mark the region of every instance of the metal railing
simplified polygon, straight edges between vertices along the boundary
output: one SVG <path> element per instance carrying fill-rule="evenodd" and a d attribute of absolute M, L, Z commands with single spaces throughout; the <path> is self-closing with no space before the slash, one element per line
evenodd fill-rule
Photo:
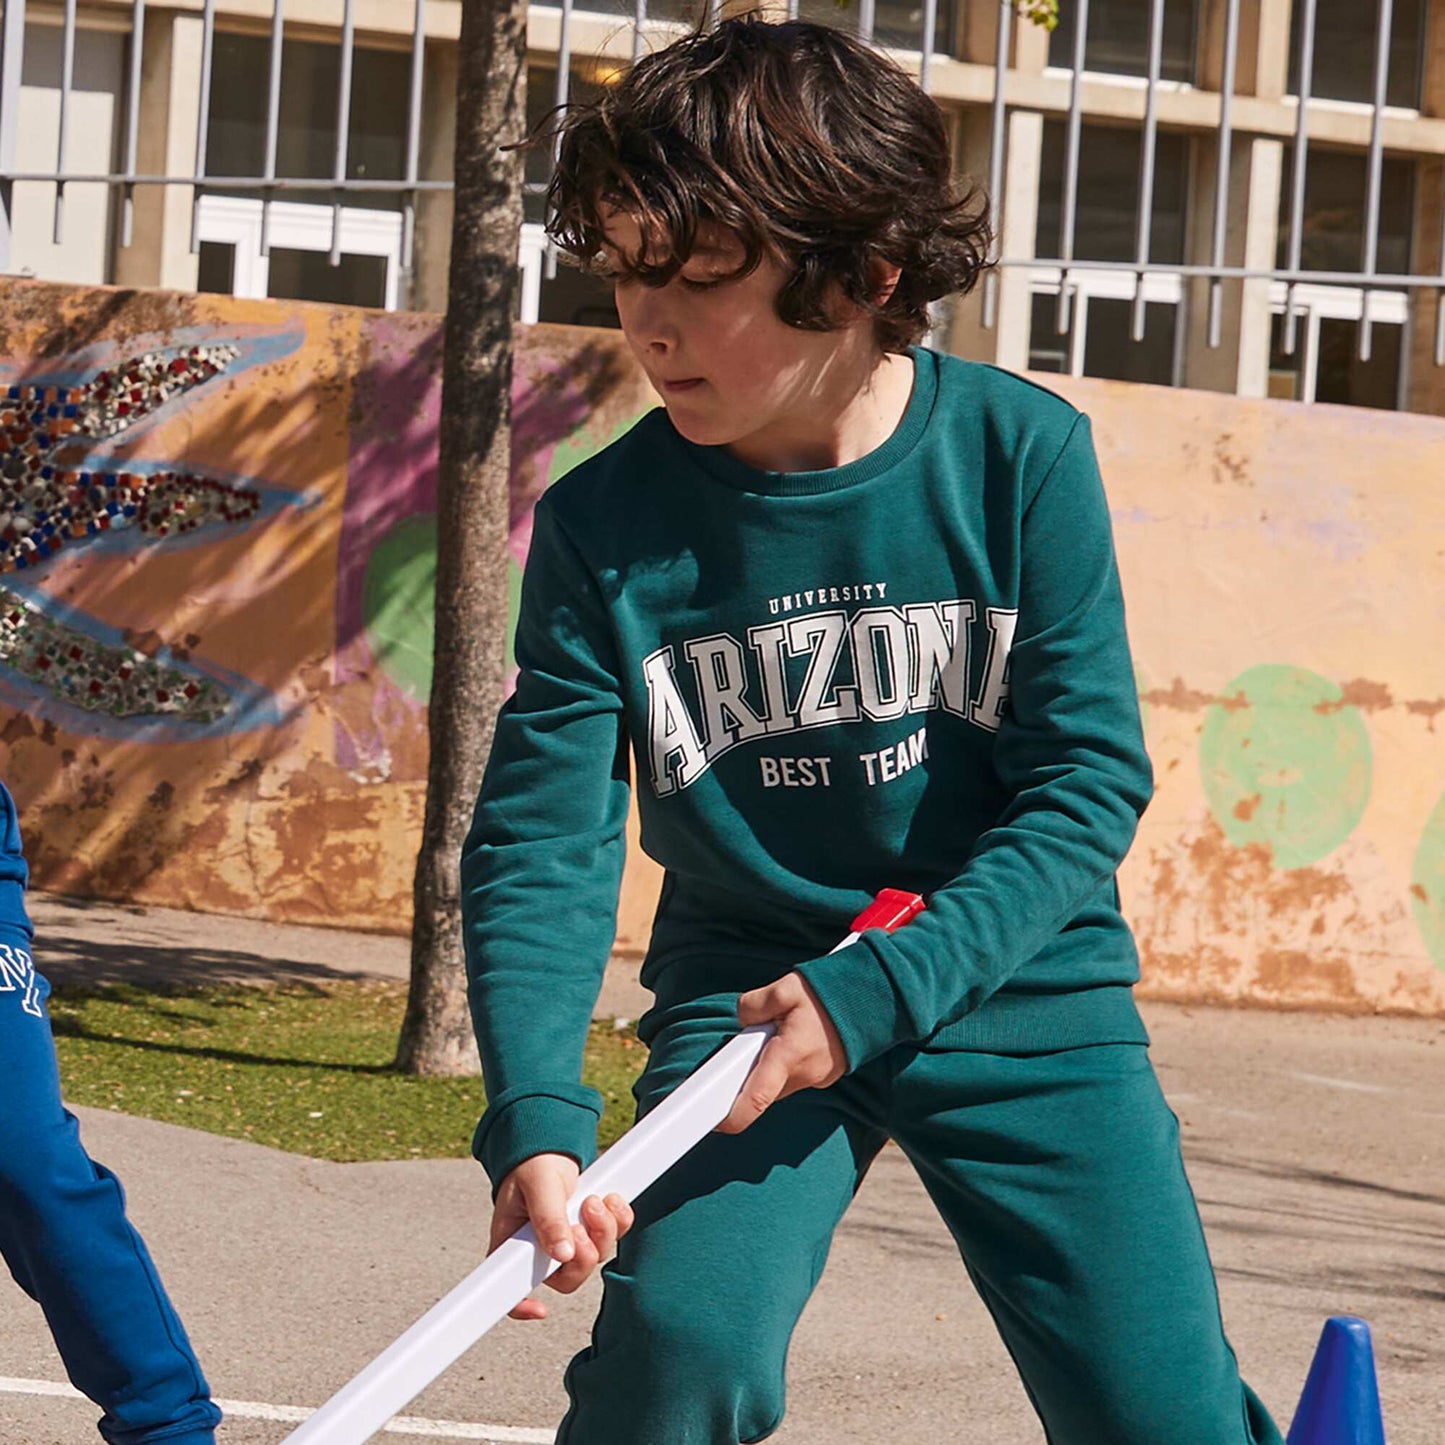
<path fill-rule="evenodd" d="M 1439 271 L 1381 274 L 1378 266 L 1386 94 L 1393 0 L 1378 0 L 1362 264 L 1357 271 L 1317 271 L 1302 267 L 1306 184 L 1315 100 L 1310 87 L 1316 39 L 1316 0 L 1293 0 L 1300 7 L 1299 78 L 1287 225 L 1287 266 L 1261 268 L 1226 263 L 1242 0 L 1225 0 L 1212 222 L 1207 262 L 1162 262 L 1151 258 L 1165 0 L 1150 0 L 1134 255 L 1129 261 L 1083 261 L 1076 255 L 1079 173 L 1090 0 L 1060 0 L 1074 11 L 1072 69 L 1065 112 L 1066 142 L 1058 257 L 1001 255 L 1002 265 L 1058 269 L 1057 325 L 1061 334 L 1070 327 L 1071 278 L 1078 270 L 1130 272 L 1134 278 L 1130 328 L 1136 341 L 1143 336 L 1146 314 L 1143 282 L 1147 275 L 1208 280 L 1208 345 L 1220 346 L 1225 281 L 1261 279 L 1285 285 L 1284 346 L 1292 353 L 1296 342 L 1296 288 L 1302 284 L 1347 286 L 1364 290 L 1358 352 L 1368 360 L 1371 343 L 1370 295 L 1379 290 L 1436 291 L 1434 361 L 1445 366 L 1445 223 L 1441 227 Z M 52 169 L 19 171 L 15 161 L 27 0 L 6 0 L 0 31 L 0 271 L 10 267 L 15 183 L 37 181 L 55 185 L 53 235 L 58 244 L 64 231 L 66 187 L 95 182 L 121 194 L 123 243 L 132 243 L 136 186 L 192 186 L 191 250 L 197 250 L 204 193 L 250 192 L 262 198 L 262 255 L 268 253 L 272 202 L 289 192 L 326 193 L 331 204 L 331 263 L 341 261 L 343 200 L 349 195 L 383 193 L 400 199 L 402 215 L 401 268 L 413 269 L 418 196 L 450 189 L 451 181 L 420 178 L 426 0 L 413 0 L 404 175 L 388 180 L 347 175 L 356 34 L 354 0 L 340 0 L 339 83 L 333 172 L 324 178 L 277 175 L 282 56 L 286 25 L 283 0 L 274 0 L 269 27 L 264 164 L 259 176 L 206 174 L 217 0 L 203 0 L 199 99 L 195 124 L 196 163 L 189 176 L 138 172 L 146 0 L 132 0 L 122 170 L 71 172 L 64 168 L 73 94 L 77 23 L 76 0 L 64 0 L 57 159 Z M 998 0 L 988 171 L 989 201 L 997 235 L 1004 219 L 1009 93 L 1018 74 L 1009 64 L 1018 24 L 1013 0 Z M 555 103 L 567 103 L 573 55 L 574 0 L 561 0 Z M 939 0 L 924 0 L 921 51 L 899 56 L 930 87 L 939 13 Z M 634 0 L 630 14 L 607 17 L 632 24 L 634 59 L 652 36 L 665 39 L 676 26 L 649 15 L 648 0 Z M 871 42 L 876 24 L 876 0 L 858 0 L 856 31 Z M 998 278 L 990 273 L 984 292 L 984 324 L 996 324 Z M 721 12 L 721 0 L 704 0 L 712 24 Z M 787 14 L 796 15 L 799 0 L 787 0 Z"/>
<path fill-rule="evenodd" d="M 1151 263 L 1149 247 L 1156 159 L 1157 97 L 1160 86 L 1164 0 L 1151 0 L 1137 227 L 1137 254 L 1134 262 L 1089 261 L 1089 270 L 1132 271 L 1135 277 L 1131 330 L 1135 340 L 1142 339 L 1144 323 L 1143 279 L 1149 273 L 1209 279 L 1208 346 L 1216 349 L 1221 343 L 1222 293 L 1225 280 L 1262 279 L 1286 284 L 1284 350 L 1292 355 L 1296 347 L 1296 288 L 1301 284 L 1347 286 L 1364 290 L 1358 344 L 1361 361 L 1371 358 L 1370 296 L 1377 289 L 1437 291 L 1433 361 L 1445 366 L 1445 217 L 1442 212 L 1440 269 L 1434 273 L 1381 274 L 1377 268 L 1382 186 L 1384 125 L 1393 0 L 1377 0 L 1373 95 L 1367 161 L 1368 186 L 1364 214 L 1364 257 L 1360 271 L 1332 272 L 1301 268 L 1312 101 L 1311 79 L 1316 38 L 1316 0 L 1294 0 L 1304 7 L 1299 32 L 1301 53 L 1287 234 L 1289 263 L 1285 268 L 1236 266 L 1225 263 L 1230 175 L 1242 0 L 1227 0 L 1219 121 L 1215 134 L 1215 178 L 1210 261 L 1206 264 Z M 1068 329 L 1069 274 L 1077 265 L 1074 254 L 1083 79 L 1089 0 L 1072 0 L 1076 18 L 1063 189 L 1060 256 L 999 259 L 1002 266 L 1058 267 L 1060 275 L 1057 329 L 1062 336 Z M 1012 6 L 1001 0 L 999 60 L 993 102 L 993 136 L 990 191 L 997 215 L 1003 166 L 1006 29 Z M 985 298 L 985 325 L 992 325 L 996 285 L 990 285 Z"/>

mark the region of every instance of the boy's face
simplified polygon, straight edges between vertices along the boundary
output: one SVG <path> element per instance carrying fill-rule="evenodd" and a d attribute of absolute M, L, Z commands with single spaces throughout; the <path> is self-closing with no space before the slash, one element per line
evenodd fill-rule
<path fill-rule="evenodd" d="M 636 280 L 619 280 L 615 287 L 616 305 L 627 342 L 664 402 L 676 430 L 695 444 L 725 446 L 742 461 L 770 470 L 795 470 L 807 467 L 807 444 L 833 397 L 847 389 L 847 377 L 877 359 L 871 326 L 861 319 L 829 332 L 801 331 L 782 322 L 774 304 L 787 275 L 780 263 L 767 256 L 749 276 L 720 281 L 741 264 L 745 249 L 732 233 L 720 227 L 700 231 L 697 247 L 678 273 L 662 287 L 649 287 Z M 643 237 L 637 221 L 625 211 L 604 211 L 608 262 L 643 255 Z"/>

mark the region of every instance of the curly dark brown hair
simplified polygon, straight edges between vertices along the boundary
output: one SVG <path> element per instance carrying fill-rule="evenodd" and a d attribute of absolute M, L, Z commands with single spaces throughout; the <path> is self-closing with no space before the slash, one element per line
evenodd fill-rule
<path fill-rule="evenodd" d="M 944 118 L 937 106 L 896 64 L 839 30 L 806 22 L 771 23 L 749 13 L 644 57 L 595 101 L 566 109 L 549 133 L 561 142 L 548 196 L 550 237 L 585 268 L 598 265 L 606 237 L 602 211 L 617 208 L 635 217 L 652 255 L 622 257 L 625 278 L 664 285 L 690 257 L 702 225 L 718 225 L 737 235 L 746 257 L 734 276 L 747 275 L 769 254 L 789 273 L 776 302 L 779 319 L 802 330 L 827 331 L 838 327 L 829 305 L 831 285 L 874 319 L 876 340 L 884 352 L 899 352 L 926 334 L 930 301 L 970 290 L 988 263 L 988 208 L 978 187 L 956 188 Z M 902 274 L 891 295 L 878 302 L 869 268 L 875 259 L 898 265 Z"/>

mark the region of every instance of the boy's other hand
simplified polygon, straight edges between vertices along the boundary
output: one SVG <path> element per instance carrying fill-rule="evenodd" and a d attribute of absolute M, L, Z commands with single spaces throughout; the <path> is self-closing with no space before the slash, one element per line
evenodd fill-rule
<path fill-rule="evenodd" d="M 544 1153 L 529 1157 L 506 1176 L 498 1190 L 490 1229 L 489 1255 L 530 1220 L 542 1247 L 563 1265 L 545 1283 L 562 1294 L 574 1292 L 613 1252 L 618 1238 L 632 1228 L 633 1211 L 620 1195 L 590 1196 L 582 1204 L 580 1222 L 574 1226 L 567 1222 L 566 1207 L 581 1174 L 577 1162 L 566 1154 Z M 541 1300 L 528 1298 L 510 1311 L 511 1317 L 522 1320 L 546 1319 L 548 1308 Z"/>
<path fill-rule="evenodd" d="M 738 1006 L 739 1022 L 744 1026 L 774 1023 L 777 1031 L 764 1047 L 720 1131 L 739 1134 L 777 1100 L 805 1088 L 830 1086 L 847 1071 L 846 1053 L 836 1027 L 801 974 L 792 972 L 770 985 L 741 995 Z"/>

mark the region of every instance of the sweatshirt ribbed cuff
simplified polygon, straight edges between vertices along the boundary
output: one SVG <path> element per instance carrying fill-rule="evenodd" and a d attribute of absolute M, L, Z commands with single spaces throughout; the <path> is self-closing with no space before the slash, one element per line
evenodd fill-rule
<path fill-rule="evenodd" d="M 163 1432 L 147 1435 L 145 1441 L 160 1445 L 216 1445 L 216 1431 L 212 1428 L 183 1427 L 172 1434 Z M 218 1408 L 215 1412 L 218 1421 L 221 1413 Z"/>
<path fill-rule="evenodd" d="M 867 935 L 845 949 L 805 963 L 796 970 L 805 978 L 837 1029 L 846 1053 L 850 1073 L 899 1043 L 914 1037 L 913 1024 Z"/>
<path fill-rule="evenodd" d="M 475 1132 L 471 1149 L 490 1179 L 494 1193 L 508 1174 L 522 1161 L 539 1153 L 560 1153 L 573 1157 L 584 1170 L 597 1155 L 597 1127 L 602 1111 L 602 1098 L 596 1090 L 580 1086 L 551 1086 L 541 1093 L 524 1085 L 504 1092 L 491 1102 Z"/>

